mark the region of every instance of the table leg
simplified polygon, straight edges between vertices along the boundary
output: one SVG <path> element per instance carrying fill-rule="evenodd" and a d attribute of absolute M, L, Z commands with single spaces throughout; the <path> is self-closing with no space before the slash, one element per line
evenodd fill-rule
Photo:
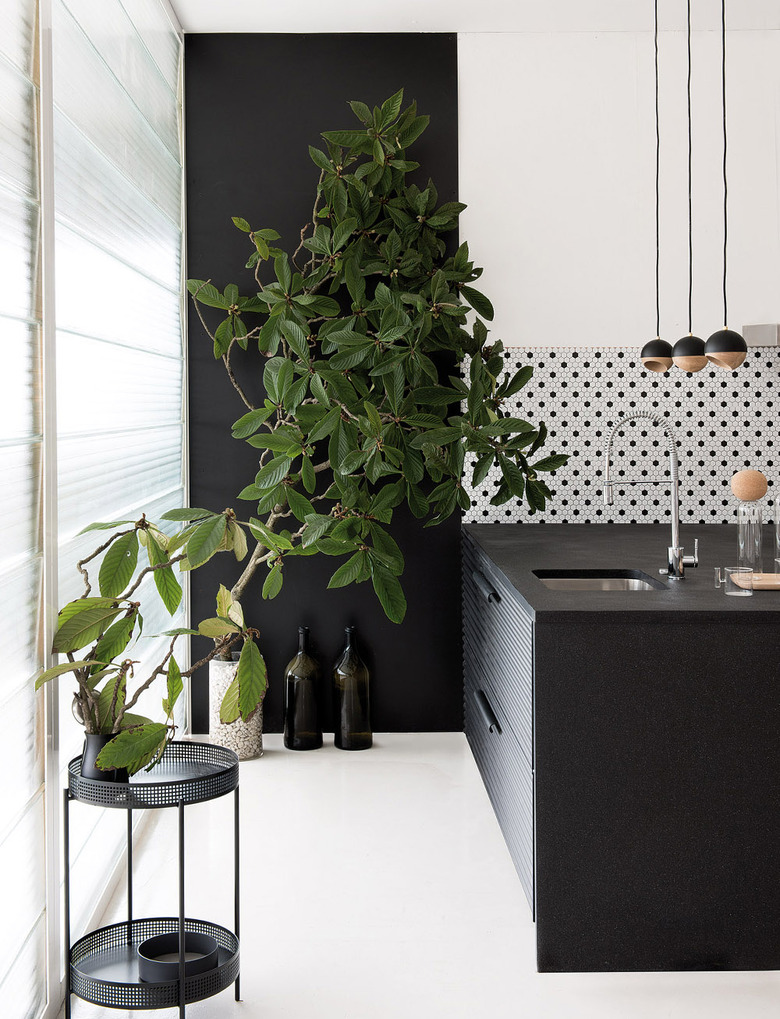
<path fill-rule="evenodd" d="M 133 826 L 132 808 L 127 809 L 127 901 L 128 905 L 127 924 L 127 931 L 126 940 L 128 945 L 132 944 L 133 899 Z"/>
<path fill-rule="evenodd" d="M 234 924 L 235 935 L 239 941 L 239 951 L 240 949 L 240 831 L 239 808 L 239 790 L 236 786 L 234 801 L 234 911 L 235 915 Z M 240 970 L 235 981 L 235 1000 L 240 1001 Z"/>
<path fill-rule="evenodd" d="M 70 927 L 70 878 L 69 825 L 69 810 L 70 796 L 68 788 L 64 789 L 63 806 L 64 861 L 64 919 L 65 971 L 65 1019 L 71 1019 L 71 999 L 70 958 L 71 934 Z"/>
<path fill-rule="evenodd" d="M 184 826 L 184 800 L 179 800 L 178 807 L 179 853 L 179 1012 L 182 1019 L 185 1015 L 185 883 Z"/>

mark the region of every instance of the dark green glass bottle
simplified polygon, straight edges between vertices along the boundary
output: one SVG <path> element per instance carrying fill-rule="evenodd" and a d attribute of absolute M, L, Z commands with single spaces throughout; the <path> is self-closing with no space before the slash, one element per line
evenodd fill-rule
<path fill-rule="evenodd" d="M 333 670 L 334 715 L 334 742 L 336 747 L 343 750 L 363 750 L 371 747 L 373 741 L 370 720 L 369 685 L 369 673 L 356 648 L 354 627 L 345 627 L 346 640 L 344 649 Z"/>
<path fill-rule="evenodd" d="M 288 749 L 299 750 L 312 750 L 322 747 L 323 741 L 318 702 L 319 670 L 316 660 L 309 655 L 308 642 L 308 627 L 299 627 L 299 644 L 297 654 L 289 663 L 285 671 L 285 709 L 284 744 Z"/>

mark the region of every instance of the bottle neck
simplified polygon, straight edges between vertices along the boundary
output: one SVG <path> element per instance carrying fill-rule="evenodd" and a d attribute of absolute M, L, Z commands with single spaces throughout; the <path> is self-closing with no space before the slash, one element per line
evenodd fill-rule
<path fill-rule="evenodd" d="M 308 627 L 299 627 L 299 636 L 298 653 L 307 653 L 308 647 Z"/>
<path fill-rule="evenodd" d="M 355 650 L 355 627 L 345 627 L 345 643 L 344 650 Z"/>

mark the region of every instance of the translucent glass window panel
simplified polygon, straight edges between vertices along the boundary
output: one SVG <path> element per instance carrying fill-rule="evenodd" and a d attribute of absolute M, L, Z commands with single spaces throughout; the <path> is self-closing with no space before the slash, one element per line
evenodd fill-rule
<path fill-rule="evenodd" d="M 96 426 L 105 431 L 144 428 L 154 421 L 156 427 L 182 423 L 182 365 L 180 359 L 165 357 L 107 342 L 60 332 L 58 336 L 58 354 L 64 369 L 59 373 L 58 424 L 61 435 L 95 430 Z M 90 392 L 89 417 L 84 414 L 83 403 L 69 387 Z"/>
<path fill-rule="evenodd" d="M 21 946 L 20 932 L 24 932 L 24 936 L 34 928 L 44 910 L 45 902 L 44 857 L 44 829 L 41 791 L 4 840 L 0 844 L 0 873 L 13 876 L 13 880 L 4 882 L 3 903 L 3 912 L 5 920 L 0 926 L 0 980 L 4 977 Z"/>
<path fill-rule="evenodd" d="M 13 3 L 3 2 L 0 6 L 0 54 L 4 56 L 24 74 L 30 78 L 32 68 L 33 42 L 35 27 L 35 5 L 31 3 Z"/>
<path fill-rule="evenodd" d="M 37 203 L 14 197 L 0 190 L 0 293 L 0 315 L 30 318 L 37 318 L 37 235 L 39 219 L 39 208 Z"/>
<path fill-rule="evenodd" d="M 5 1016 L 23 1019 L 32 1019 L 39 1015 L 45 1002 L 45 987 L 42 977 L 46 964 L 46 943 L 45 920 L 42 916 L 21 945 L 9 969 L 0 980 L 0 998 Z"/>
<path fill-rule="evenodd" d="M 40 790 L 43 780 L 42 727 L 43 721 L 33 684 L 28 677 L 21 682 L 21 688 L 0 703 L 0 716 L 3 720 L 3 742 L 6 759 L 13 762 L 13 781 L 5 784 L 2 797 L 3 809 L 0 819 L 0 843 L 4 840 L 29 801 Z"/>
<path fill-rule="evenodd" d="M 39 548 L 38 514 L 39 510 L 40 478 L 39 443 L 20 443 L 13 445 L 0 445 L 0 476 L 3 480 L 3 489 L 13 496 L 4 509 L 3 528 L 3 542 L 0 551 L 0 570 L 4 571 L 38 554 Z"/>
<path fill-rule="evenodd" d="M 108 160 L 61 114 L 55 114 L 55 173 L 58 179 L 57 200 L 57 219 L 76 230 L 83 236 L 113 251 L 121 252 L 123 260 L 173 290 L 178 290 L 181 277 L 181 232 L 178 220 L 172 221 Z"/>
<path fill-rule="evenodd" d="M 179 158 L 179 134 L 176 110 L 176 93 L 167 82 L 135 30 L 119 0 L 64 0 L 66 6 L 102 59 L 174 157 Z"/>
<path fill-rule="evenodd" d="M 138 33 L 160 69 L 172 91 L 177 92 L 181 46 L 179 38 L 162 4 L 157 0 L 122 0 L 122 5 L 132 20 Z"/>
<path fill-rule="evenodd" d="M 160 428 L 152 427 L 142 430 L 117 434 L 101 434 L 97 420 L 95 434 L 89 438 L 63 438 L 59 445 L 60 530 L 64 542 L 92 520 L 114 520 L 117 508 L 130 504 L 142 506 L 161 492 L 172 491 L 181 485 L 182 427 L 178 426 Z"/>
<path fill-rule="evenodd" d="M 8 443 L 23 438 L 28 439 L 40 431 L 40 374 L 39 329 L 38 325 L 7 318 L 0 317 L 0 340 L 3 352 L 3 369 L 0 375 L 0 443 Z"/>
<path fill-rule="evenodd" d="M 37 652 L 37 636 L 34 622 L 38 606 L 41 575 L 41 561 L 39 556 L 31 554 L 5 558 L 0 566 L 0 604 L 4 607 L 0 620 L 0 641 L 4 649 L 2 680 L 0 684 L 0 699 L 8 696 L 22 683 L 28 683 L 39 667 Z M 32 733 L 33 714 L 27 719 Z"/>
<path fill-rule="evenodd" d="M 123 810 L 98 810 L 93 807 L 73 802 L 70 809 L 71 829 L 71 920 L 72 938 L 77 938 L 93 925 L 93 912 L 110 876 L 113 865 L 119 860 L 126 843 L 126 816 Z M 75 1006 L 74 1018 L 78 1015 Z"/>
<path fill-rule="evenodd" d="M 106 251 L 93 245 L 59 223 L 56 232 L 57 287 L 56 307 L 58 327 L 69 332 L 104 338 L 120 343 L 165 354 L 182 356 L 181 314 L 181 299 L 179 294 L 140 274 Z"/>
<path fill-rule="evenodd" d="M 55 104 L 93 143 L 97 148 L 131 179 L 173 220 L 180 218 L 181 184 L 181 168 L 178 160 L 157 136 L 149 124 L 118 83 L 61 2 L 55 1 L 53 8 L 55 45 L 54 55 Z"/>
<path fill-rule="evenodd" d="M 36 90 L 31 81 L 0 58 L 0 182 L 5 187 L 28 197 L 37 198 L 38 194 L 36 143 L 37 133 Z"/>

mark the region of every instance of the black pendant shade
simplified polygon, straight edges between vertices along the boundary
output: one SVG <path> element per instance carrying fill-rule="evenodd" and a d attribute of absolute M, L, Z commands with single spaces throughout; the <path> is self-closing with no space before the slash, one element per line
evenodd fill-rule
<path fill-rule="evenodd" d="M 657 337 L 644 345 L 640 355 L 642 363 L 647 370 L 657 373 L 662 373 L 668 371 L 672 365 L 672 346 L 666 341 Z"/>
<path fill-rule="evenodd" d="M 735 331 L 725 327 L 713 333 L 708 339 L 704 349 L 707 360 L 717 367 L 725 370 L 732 371 L 739 367 L 745 361 L 747 350 L 747 345 L 743 337 Z"/>
<path fill-rule="evenodd" d="M 699 337 L 689 334 L 679 339 L 675 344 L 672 350 L 672 356 L 673 362 L 677 367 L 686 372 L 693 373 L 700 371 L 706 366 L 707 360 L 704 341 Z"/>

